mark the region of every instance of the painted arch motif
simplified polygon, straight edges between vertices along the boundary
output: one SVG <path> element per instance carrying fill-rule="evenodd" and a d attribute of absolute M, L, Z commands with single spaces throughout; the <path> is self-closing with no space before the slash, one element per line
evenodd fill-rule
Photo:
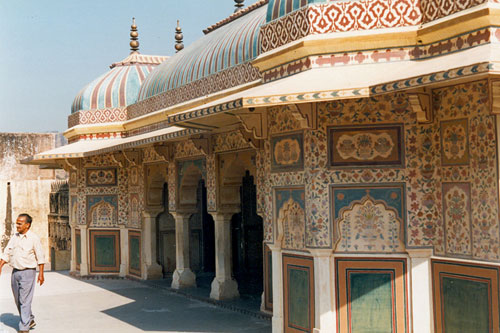
<path fill-rule="evenodd" d="M 404 251 L 403 237 L 401 235 L 401 222 L 396 211 L 388 207 L 382 202 L 375 200 L 371 196 L 367 195 L 359 201 L 352 202 L 350 206 L 343 208 L 337 221 L 337 228 L 339 235 L 336 250 L 342 252 L 400 252 Z"/>

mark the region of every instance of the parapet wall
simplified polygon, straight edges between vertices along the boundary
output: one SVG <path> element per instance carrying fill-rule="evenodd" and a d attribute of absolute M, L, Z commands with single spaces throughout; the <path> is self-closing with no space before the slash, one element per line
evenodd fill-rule
<path fill-rule="evenodd" d="M 29 213 L 33 218 L 32 230 L 38 234 L 46 251 L 47 266 L 49 266 L 50 259 L 49 254 L 48 229 L 49 197 L 51 190 L 51 183 L 57 179 L 65 179 L 65 172 L 58 170 L 44 170 L 36 166 L 22 165 L 20 161 L 34 154 L 55 148 L 63 144 L 64 140 L 61 134 L 53 133 L 42 134 L 38 133 L 0 133 L 0 234 L 3 238 L 7 237 L 6 232 L 6 223 L 11 223 L 11 232 L 15 232 L 15 219 L 21 213 Z M 10 190 L 10 200 L 8 194 Z"/>

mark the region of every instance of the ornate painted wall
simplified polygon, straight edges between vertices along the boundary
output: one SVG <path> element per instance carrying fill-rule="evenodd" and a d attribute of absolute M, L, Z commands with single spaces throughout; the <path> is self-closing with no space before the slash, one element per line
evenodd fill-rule
<path fill-rule="evenodd" d="M 434 116 L 432 122 L 425 124 L 417 123 L 416 116 L 411 110 L 407 96 L 403 93 L 389 94 L 373 98 L 344 100 L 317 104 L 318 129 L 302 130 L 299 122 L 286 107 L 270 108 L 268 119 L 270 138 L 257 154 L 258 209 L 264 218 L 265 242 L 273 242 L 277 236 L 276 225 L 278 218 L 271 213 L 277 209 L 272 189 L 289 186 L 305 186 L 305 248 L 331 248 L 342 236 L 342 230 L 346 231 L 346 219 L 357 220 L 369 208 L 379 213 L 381 219 L 394 221 L 392 227 L 379 225 L 379 230 L 391 231 L 398 238 L 391 244 L 374 243 L 375 252 L 384 252 L 389 248 L 398 251 L 409 248 L 434 246 L 435 254 L 483 260 L 499 260 L 499 226 L 498 222 L 496 129 L 494 116 L 489 113 L 488 81 L 478 81 L 433 90 Z M 304 169 L 276 169 L 276 138 L 295 138 L 298 133 L 303 133 L 303 144 L 288 144 L 291 150 L 303 149 Z M 346 185 L 355 186 L 366 194 L 364 198 L 350 195 L 351 201 L 343 203 L 343 214 L 332 210 L 338 197 L 333 197 L 333 192 Z M 386 195 L 376 194 L 374 186 L 388 187 Z M 342 250 L 349 252 L 345 247 L 355 244 L 340 243 Z M 393 200 L 399 196 L 400 202 L 396 207 Z M 388 235 L 379 235 L 386 240 Z"/>

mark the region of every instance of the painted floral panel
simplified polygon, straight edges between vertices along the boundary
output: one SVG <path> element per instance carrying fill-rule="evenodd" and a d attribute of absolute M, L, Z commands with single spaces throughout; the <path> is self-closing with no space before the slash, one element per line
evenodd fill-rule
<path fill-rule="evenodd" d="M 329 128 L 328 135 L 330 166 L 335 167 L 353 167 L 376 166 L 386 166 L 401 167 L 404 163 L 402 129 L 402 125 L 381 125 L 379 126 L 336 127 Z"/>
<path fill-rule="evenodd" d="M 441 133 L 442 165 L 465 165 L 469 163 L 469 154 L 468 131 L 468 119 L 455 119 L 457 120 L 441 121 Z"/>
<path fill-rule="evenodd" d="M 447 253 L 470 256 L 471 252 L 471 210 L 470 183 L 443 183 L 443 215 L 445 222 L 446 248 Z"/>

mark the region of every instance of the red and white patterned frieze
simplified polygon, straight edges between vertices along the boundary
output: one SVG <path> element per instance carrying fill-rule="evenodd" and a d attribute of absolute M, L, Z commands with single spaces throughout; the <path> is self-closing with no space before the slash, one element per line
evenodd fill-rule
<path fill-rule="evenodd" d="M 114 108 L 91 110 L 79 111 L 73 114 L 68 117 L 68 128 L 74 127 L 74 126 L 82 124 L 95 124 L 112 122 L 125 121 L 127 118 L 127 111 L 125 107 L 118 108 Z"/>
<path fill-rule="evenodd" d="M 309 56 L 268 70 L 263 73 L 264 82 L 268 82 L 314 68 L 354 65 L 393 62 L 397 61 L 418 60 L 426 59 L 468 49 L 477 46 L 489 43 L 500 43 L 500 28 L 489 27 L 464 34 L 445 40 L 425 45 L 410 46 L 406 47 L 338 53 L 321 55 Z"/>

